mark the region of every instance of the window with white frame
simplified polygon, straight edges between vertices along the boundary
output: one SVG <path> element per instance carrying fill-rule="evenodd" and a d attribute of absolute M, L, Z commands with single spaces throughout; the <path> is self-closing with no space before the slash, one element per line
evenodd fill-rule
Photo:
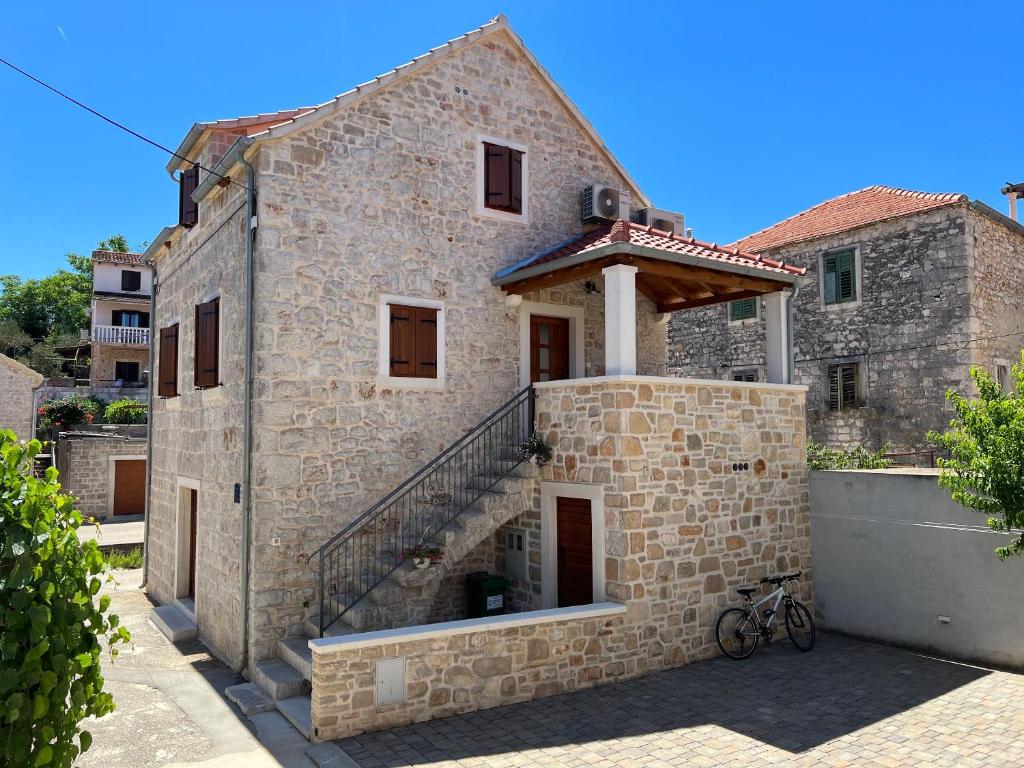
<path fill-rule="evenodd" d="M 478 136 L 476 151 L 477 215 L 527 224 L 529 207 L 529 154 L 526 146 L 504 139 L 486 136 Z"/>
<path fill-rule="evenodd" d="M 380 349 L 378 375 L 391 386 L 438 389 L 444 387 L 445 371 L 445 318 L 444 303 L 438 300 L 404 296 L 383 295 L 380 300 L 379 321 Z"/>

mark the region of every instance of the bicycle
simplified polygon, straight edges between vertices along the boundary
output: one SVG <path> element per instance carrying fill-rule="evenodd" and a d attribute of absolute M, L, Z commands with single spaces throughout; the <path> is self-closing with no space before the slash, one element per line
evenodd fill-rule
<path fill-rule="evenodd" d="M 784 605 L 784 620 L 788 636 L 795 647 L 803 652 L 810 651 L 814 646 L 816 634 L 814 623 L 809 610 L 788 593 L 787 584 L 799 578 L 803 573 L 799 571 L 788 575 L 762 578 L 760 584 L 770 583 L 777 587 L 769 594 L 756 602 L 751 598 L 758 588 L 748 587 L 736 589 L 738 593 L 747 599 L 747 608 L 730 608 L 722 612 L 716 623 L 716 640 L 723 653 L 731 658 L 739 660 L 746 659 L 753 653 L 762 638 L 769 645 L 773 636 L 773 624 L 780 606 Z M 774 600 L 772 606 L 764 611 L 763 618 L 757 609 Z"/>

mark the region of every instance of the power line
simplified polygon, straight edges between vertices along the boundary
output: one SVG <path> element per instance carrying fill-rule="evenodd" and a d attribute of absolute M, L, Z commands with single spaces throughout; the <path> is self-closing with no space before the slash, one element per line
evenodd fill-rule
<path fill-rule="evenodd" d="M 108 123 L 144 142 L 184 162 L 190 162 L 187 157 L 183 156 L 154 140 L 105 115 L 19 67 L 0 56 L 0 62 L 21 75 Z M 211 174 L 238 186 L 248 191 L 248 186 L 202 166 L 197 162 L 192 164 Z"/>

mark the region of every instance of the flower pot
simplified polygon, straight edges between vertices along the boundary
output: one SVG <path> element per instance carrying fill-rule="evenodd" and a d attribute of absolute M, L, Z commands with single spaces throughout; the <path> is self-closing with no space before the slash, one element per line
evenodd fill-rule
<path fill-rule="evenodd" d="M 417 558 L 413 557 L 413 563 L 416 569 L 420 569 L 420 570 L 428 568 L 432 561 L 428 558 Z"/>

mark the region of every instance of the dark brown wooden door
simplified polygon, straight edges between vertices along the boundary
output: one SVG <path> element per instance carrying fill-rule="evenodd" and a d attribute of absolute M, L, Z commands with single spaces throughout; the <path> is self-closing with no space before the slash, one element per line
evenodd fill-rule
<path fill-rule="evenodd" d="M 531 382 L 560 380 L 569 378 L 569 319 L 533 315 L 530 320 L 531 325 L 530 342 L 531 369 Z"/>
<path fill-rule="evenodd" d="M 557 506 L 558 607 L 589 604 L 593 602 L 592 538 L 591 502 L 585 499 L 557 497 Z"/>
<path fill-rule="evenodd" d="M 197 518 L 197 491 L 191 488 L 190 493 L 190 515 L 189 534 L 188 597 L 195 599 L 196 561 L 196 540 Z"/>
<path fill-rule="evenodd" d="M 145 498 L 146 464 L 145 460 L 119 460 L 115 462 L 114 477 L 113 515 L 126 515 L 143 514 L 145 510 Z"/>

